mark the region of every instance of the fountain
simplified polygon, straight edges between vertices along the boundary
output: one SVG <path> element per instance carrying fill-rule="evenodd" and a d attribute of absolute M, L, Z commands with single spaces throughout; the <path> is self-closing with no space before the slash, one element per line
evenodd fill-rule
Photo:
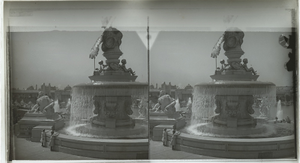
<path fill-rule="evenodd" d="M 248 61 L 245 57 L 242 61 L 240 58 L 244 53 L 241 47 L 243 42 L 244 32 L 236 28 L 229 28 L 220 39 L 218 45 L 214 49 L 220 52 L 220 46 L 223 41 L 223 48 L 228 59 L 226 65 L 225 60 L 221 61 L 222 68 L 217 68 L 214 75 L 210 75 L 214 82 L 198 84 L 194 88 L 194 94 L 192 108 L 192 115 L 190 125 L 184 129 L 179 137 L 176 145 L 176 149 L 198 154 L 218 157 L 233 158 L 278 158 L 295 156 L 295 145 L 294 137 L 291 133 L 283 135 L 277 133 L 286 126 L 276 126 L 271 119 L 275 119 L 276 91 L 275 83 L 267 82 L 261 82 L 257 81 L 258 76 L 255 70 L 251 67 L 247 66 Z M 254 103 L 260 99 L 259 115 L 254 117 L 255 110 L 253 109 Z M 285 124 L 291 128 L 290 125 Z"/>
<path fill-rule="evenodd" d="M 281 107 L 281 100 L 278 100 L 277 105 L 277 115 L 276 113 L 278 120 L 282 120 L 283 118 L 283 111 Z"/>
<path fill-rule="evenodd" d="M 180 106 L 179 99 L 177 97 L 175 107 L 176 111 L 180 111 Z"/>
<path fill-rule="evenodd" d="M 60 107 L 58 101 L 59 100 L 55 100 L 54 102 L 54 106 L 53 107 L 55 112 L 59 112 L 60 111 Z"/>
<path fill-rule="evenodd" d="M 31 110 L 24 114 L 24 117 L 19 120 L 17 124 L 19 132 L 17 133 L 19 138 L 20 137 L 26 137 L 31 139 L 31 141 L 35 142 L 39 142 L 42 129 L 53 129 L 58 130 L 64 127 L 65 124 L 64 121 L 57 111 L 57 108 L 58 104 L 52 100 L 49 96 L 44 94 L 44 92 L 39 92 L 39 95 L 35 105 L 31 108 Z"/>
<path fill-rule="evenodd" d="M 126 60 L 124 59 L 120 62 L 119 58 L 122 54 L 119 48 L 122 42 L 123 34 L 115 28 L 110 27 L 105 29 L 102 35 L 97 41 L 90 54 L 90 58 L 94 59 L 98 54 L 100 43 L 103 55 L 106 59 L 106 64 L 102 61 L 99 62 L 100 68 L 95 69 L 92 76 L 89 76 L 91 83 L 75 85 L 72 89 L 72 99 L 70 113 L 70 121 L 68 126 L 59 132 L 59 135 L 56 137 L 55 150 L 67 153 L 90 157 L 110 159 L 143 159 L 148 158 L 148 126 L 146 117 L 140 118 L 133 117 L 132 104 L 135 100 L 141 100 L 147 103 L 148 99 L 148 83 L 135 82 L 137 77 L 131 68 L 126 68 Z"/>

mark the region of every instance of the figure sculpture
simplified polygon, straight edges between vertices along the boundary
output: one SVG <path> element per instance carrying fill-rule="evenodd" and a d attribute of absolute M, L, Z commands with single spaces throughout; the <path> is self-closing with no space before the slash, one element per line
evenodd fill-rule
<path fill-rule="evenodd" d="M 134 76 L 135 74 L 135 72 L 131 70 L 133 69 L 129 68 L 127 69 L 125 65 L 126 65 L 127 61 L 126 63 L 126 59 L 122 59 L 121 61 L 122 65 L 121 63 L 120 68 L 125 72 L 129 72 L 130 74 Z"/>
<path fill-rule="evenodd" d="M 120 44 L 121 46 L 123 34 L 118 30 L 116 28 L 110 27 L 105 29 L 101 37 L 99 37 L 92 49 L 90 55 L 89 55 L 91 59 L 94 59 L 97 55 L 98 54 L 100 45 L 103 52 L 103 56 L 108 60 L 105 61 L 106 65 L 101 59 L 99 62 L 100 68 L 95 70 L 93 76 L 89 76 L 92 81 L 110 81 L 115 80 L 134 81 L 137 77 L 136 75 L 135 77 L 135 72 L 130 68 L 126 68 L 127 63 L 126 59 L 122 59 L 121 64 L 119 58 L 122 54 L 123 54 L 120 49 Z M 111 78 L 111 75 L 114 75 L 114 79 Z"/>
<path fill-rule="evenodd" d="M 241 56 L 245 53 L 244 52 L 241 47 L 242 43 L 243 45 L 244 32 L 237 28 L 231 28 L 225 31 L 225 32 L 220 39 L 219 39 L 217 44 L 218 48 L 216 49 L 219 49 L 222 42 L 223 42 L 223 48 L 225 52 L 225 56 L 227 56 L 227 63 L 225 63 L 225 60 L 220 61 L 222 67 L 218 69 L 218 67 L 215 71 L 215 74 L 211 76 L 212 79 L 217 80 L 224 80 L 231 81 L 229 80 L 235 81 L 240 80 L 249 81 L 253 81 L 257 80 L 258 76 L 256 72 L 252 67 L 247 66 L 248 61 L 245 57 L 242 64 Z"/>
<path fill-rule="evenodd" d="M 38 98 L 36 103 L 32 108 L 30 112 L 36 113 L 43 114 L 45 115 L 47 119 L 54 119 L 54 120 L 59 118 L 60 116 L 59 117 L 58 113 L 55 113 L 54 106 L 54 101 L 47 95 L 42 95 L 42 93 L 40 93 L 41 97 Z"/>
<path fill-rule="evenodd" d="M 166 94 L 162 95 L 162 96 L 158 98 L 158 103 L 153 107 L 152 111 L 153 111 L 157 112 L 160 111 L 168 113 L 172 113 L 176 112 L 176 110 L 175 106 L 176 102 L 175 99 L 174 99 L 167 94 Z"/>
<path fill-rule="evenodd" d="M 248 63 L 248 59 L 246 58 L 244 58 L 243 61 L 242 67 L 246 70 L 244 71 L 251 72 L 252 72 L 253 75 L 256 75 L 256 72 L 252 67 L 248 68 L 247 63 Z"/>
<path fill-rule="evenodd" d="M 226 52 L 229 51 L 240 51 L 241 49 L 241 45 L 243 44 L 244 32 L 237 28 L 231 28 L 227 30 L 226 29 L 224 36 L 224 41 L 223 48 Z"/>

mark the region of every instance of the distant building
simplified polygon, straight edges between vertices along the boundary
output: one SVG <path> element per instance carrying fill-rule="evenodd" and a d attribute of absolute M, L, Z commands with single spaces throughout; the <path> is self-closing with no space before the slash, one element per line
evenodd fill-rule
<path fill-rule="evenodd" d="M 51 86 L 50 82 L 47 87 L 44 82 L 43 84 L 39 90 L 43 92 L 45 94 L 49 96 L 53 99 L 55 98 L 55 91 L 58 89 L 54 86 Z"/>
<path fill-rule="evenodd" d="M 162 84 L 160 89 L 164 91 L 172 97 L 175 98 L 175 91 L 177 88 L 177 86 L 175 85 L 171 85 L 171 82 L 169 82 L 168 86 L 165 82 Z"/>
<path fill-rule="evenodd" d="M 57 87 L 53 86 L 51 86 L 50 82 L 48 86 L 47 87 L 44 82 L 38 90 L 37 85 L 36 85 L 35 89 L 33 86 L 29 86 L 27 89 L 23 90 L 12 88 L 10 94 L 11 92 L 11 99 L 12 103 L 16 103 L 15 102 L 19 103 L 22 101 L 25 103 L 29 103 L 27 102 L 31 101 L 31 103 L 35 104 L 39 94 L 39 92 L 43 92 L 43 93 L 48 95 L 49 96 L 54 100 L 58 100 L 61 102 L 65 102 L 66 104 L 71 97 L 71 93 L 72 89 L 69 85 L 63 90 L 58 90 Z"/>
<path fill-rule="evenodd" d="M 158 102 L 159 95 L 161 90 L 153 88 L 151 89 L 150 87 L 149 92 L 149 101 L 153 101 L 151 102 L 156 103 Z"/>
<path fill-rule="evenodd" d="M 11 92 L 11 100 L 13 103 L 16 102 L 20 103 L 22 101 L 26 103 L 28 103 L 30 101 L 35 104 L 39 93 L 39 90 L 23 90 L 13 89 Z"/>

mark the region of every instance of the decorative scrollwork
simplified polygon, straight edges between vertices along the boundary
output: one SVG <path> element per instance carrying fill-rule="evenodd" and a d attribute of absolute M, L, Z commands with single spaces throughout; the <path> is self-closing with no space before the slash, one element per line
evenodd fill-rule
<path fill-rule="evenodd" d="M 132 108 L 131 110 L 132 101 L 130 100 L 126 100 L 124 104 L 125 112 L 127 115 L 132 115 L 133 113 Z"/>
<path fill-rule="evenodd" d="M 106 116 L 108 116 L 110 118 L 115 118 L 116 117 L 116 113 L 117 103 L 115 102 L 105 102 L 105 108 Z"/>
<path fill-rule="evenodd" d="M 238 110 L 239 106 L 239 102 L 235 101 L 227 101 L 226 104 L 226 112 L 228 116 L 232 117 L 236 117 L 238 115 L 239 109 Z"/>
<path fill-rule="evenodd" d="M 254 103 L 254 101 L 253 97 L 249 97 L 251 98 L 248 98 L 246 103 L 247 111 L 249 114 L 254 114 L 254 109 L 252 107 Z"/>
<path fill-rule="evenodd" d="M 101 103 L 97 100 L 95 96 L 94 95 L 93 100 L 94 108 L 93 113 L 99 115 L 101 114 Z"/>

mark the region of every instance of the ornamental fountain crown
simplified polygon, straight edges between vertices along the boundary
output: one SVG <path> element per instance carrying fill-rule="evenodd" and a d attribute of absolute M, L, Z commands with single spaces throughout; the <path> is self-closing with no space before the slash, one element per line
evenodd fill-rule
<path fill-rule="evenodd" d="M 90 58 L 93 59 L 98 55 L 100 44 L 102 44 L 100 49 L 104 52 L 103 55 L 106 59 L 105 64 L 101 59 L 99 62 L 99 68 L 95 68 L 93 76 L 89 76 L 90 79 L 95 82 L 96 81 L 111 81 L 120 82 L 135 81 L 137 77 L 132 69 L 126 67 L 126 63 L 127 63 L 126 59 L 122 59 L 121 64 L 119 58 L 123 53 L 120 49 L 120 45 L 122 44 L 122 39 L 123 35 L 118 29 L 111 27 L 105 29 L 103 33 L 98 39 L 92 49 L 90 54 Z"/>
<path fill-rule="evenodd" d="M 91 51 L 89 58 L 94 59 L 98 55 L 100 47 L 103 52 L 103 55 L 106 59 L 104 63 L 103 59 L 99 61 L 99 68 L 95 68 L 93 75 L 88 77 L 93 81 L 90 83 L 77 85 L 73 87 L 72 95 L 73 101 L 72 107 L 79 112 L 72 114 L 71 119 L 76 125 L 78 118 L 80 122 L 82 112 L 82 108 L 89 108 L 86 110 L 93 110 L 93 112 L 89 111 L 83 119 L 89 119 L 89 120 L 83 129 L 85 130 L 91 128 L 97 135 L 117 137 L 124 136 L 129 136 L 138 132 L 145 131 L 145 127 L 142 122 L 139 121 L 136 126 L 135 119 L 131 117 L 133 113 L 132 106 L 133 101 L 140 97 L 142 99 L 146 96 L 148 88 L 148 84 L 144 83 L 134 82 L 137 77 L 132 69 L 126 67 L 127 62 L 125 58 L 120 61 L 119 57 L 123 54 L 120 48 L 122 42 L 123 34 L 118 29 L 111 27 L 105 29 L 101 36 L 97 40 Z M 130 128 L 133 130 L 124 130 Z M 103 131 L 109 132 L 107 134 Z"/>
<path fill-rule="evenodd" d="M 211 78 L 215 80 L 232 81 L 256 81 L 259 76 L 256 72 L 252 67 L 248 67 L 248 60 L 247 58 L 241 59 L 241 57 L 244 53 L 244 52 L 241 47 L 242 43 L 243 45 L 244 32 L 239 29 L 240 28 L 233 27 L 226 30 L 214 48 L 214 50 L 217 50 L 217 54 L 211 53 L 214 58 L 219 54 L 220 50 L 221 43 L 223 43 L 223 48 L 225 52 L 224 54 L 228 58 L 226 63 L 225 64 L 225 60 L 220 61 L 221 65 L 221 68 L 217 68 L 214 75 L 211 75 Z"/>

